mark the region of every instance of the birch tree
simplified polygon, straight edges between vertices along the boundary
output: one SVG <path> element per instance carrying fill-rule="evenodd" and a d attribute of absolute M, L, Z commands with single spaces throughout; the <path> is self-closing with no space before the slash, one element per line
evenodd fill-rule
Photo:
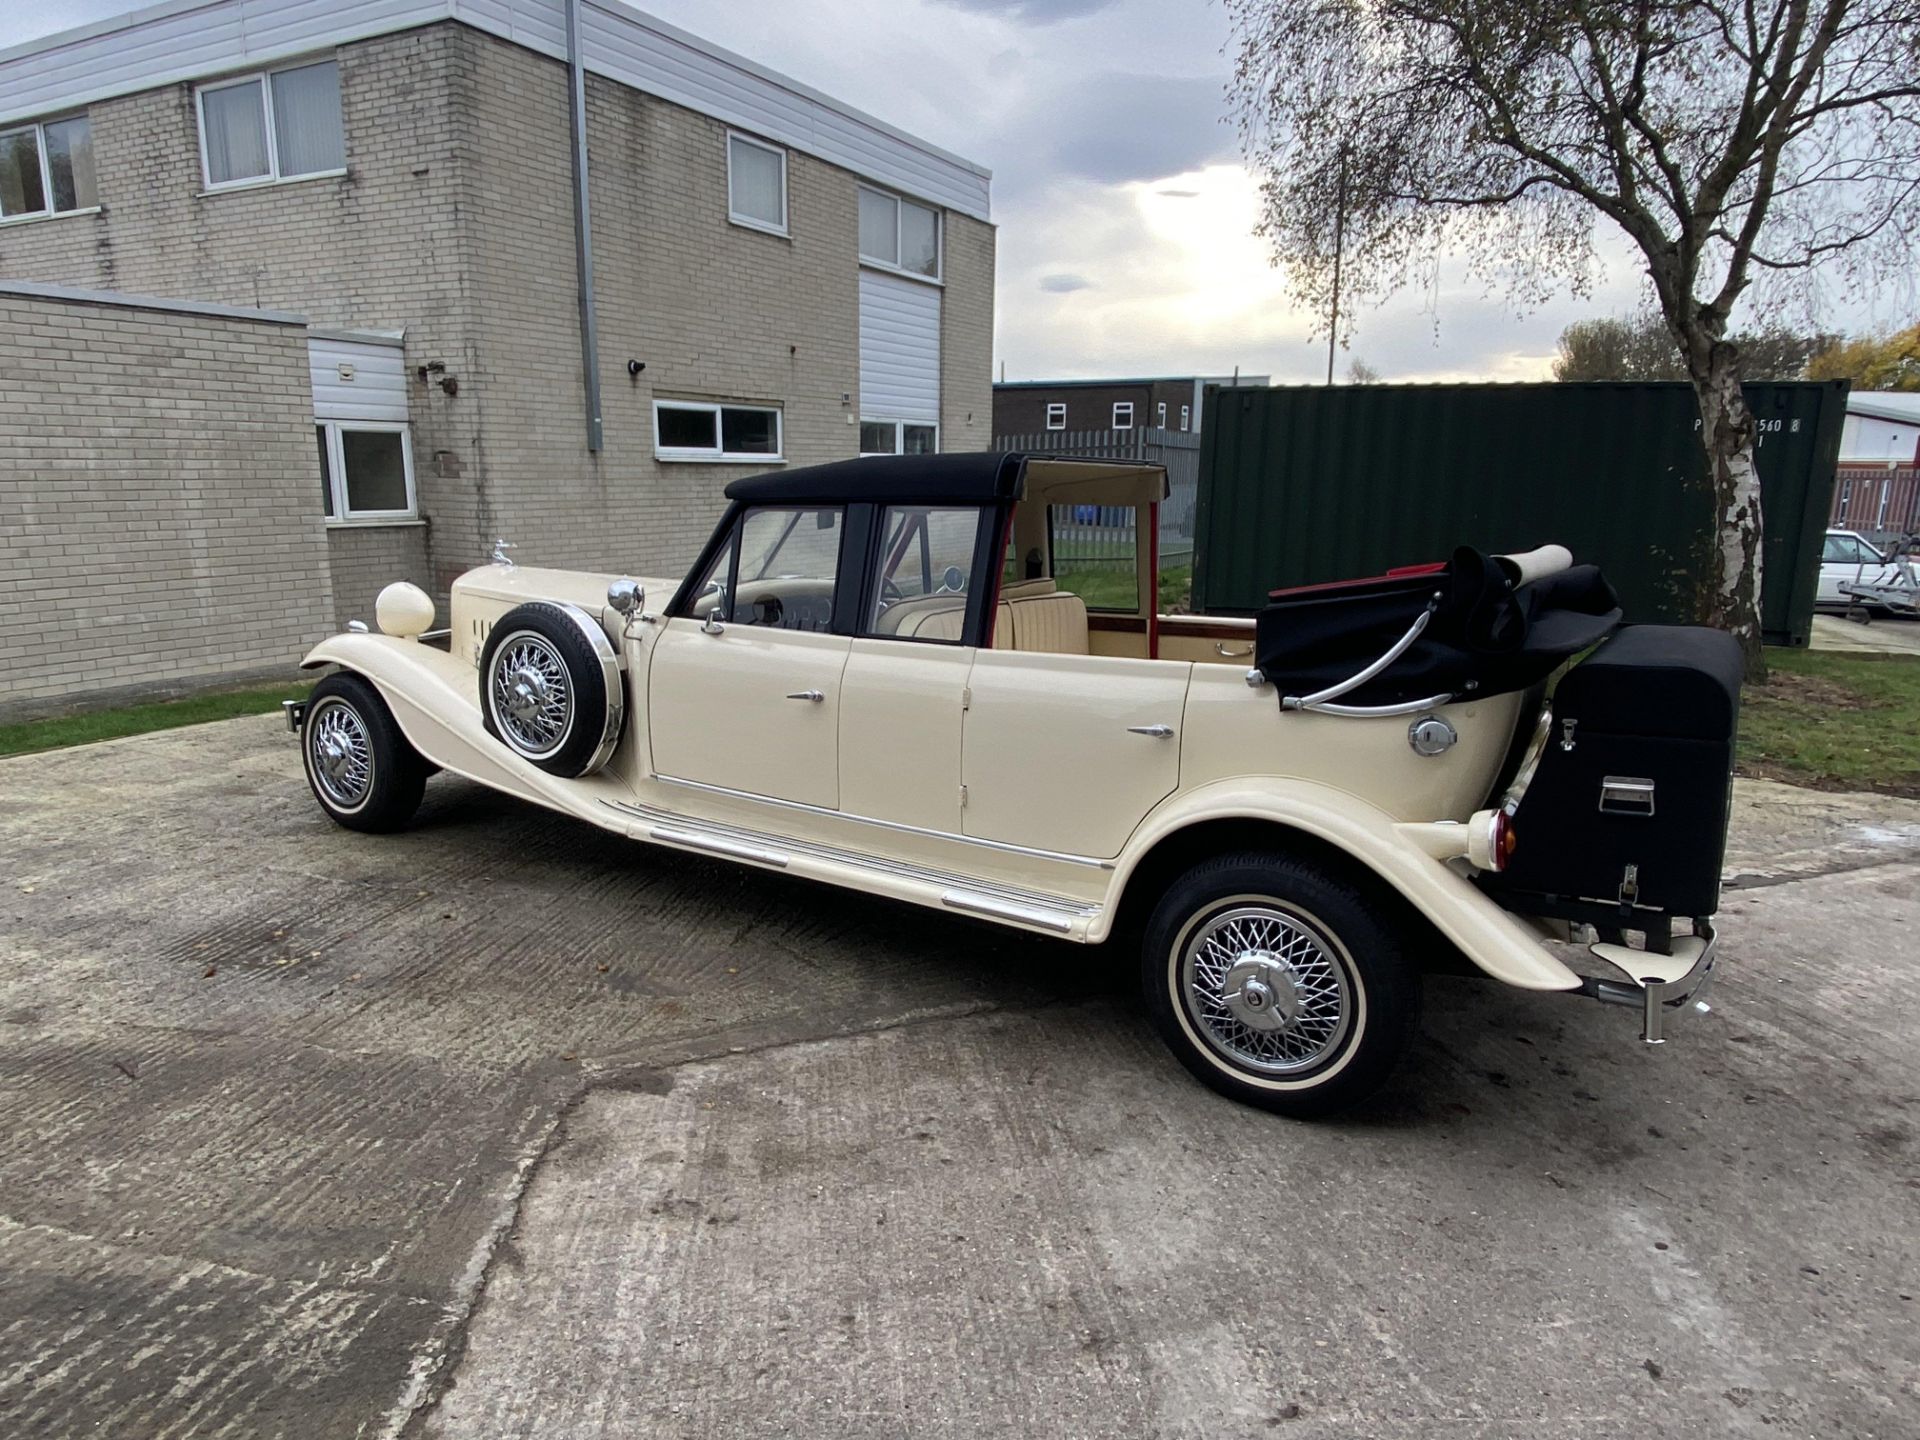
<path fill-rule="evenodd" d="M 1611 225 L 1631 243 L 1695 392 L 1717 527 L 1703 617 L 1735 633 L 1759 672 L 1762 529 L 1753 419 L 1742 397 L 1740 356 L 1728 322 L 1747 291 L 1833 295 L 1908 276 L 1920 178 L 1920 0 L 1569 0 L 1225 0 L 1239 52 L 1231 91 L 1249 161 L 1262 178 L 1265 234 L 1301 302 L 1336 325 L 1350 323 L 1356 307 L 1436 273 L 1442 256 L 1461 255 L 1472 274 L 1526 306 L 1565 290 L 1585 294 L 1595 273 L 1598 228 Z"/>

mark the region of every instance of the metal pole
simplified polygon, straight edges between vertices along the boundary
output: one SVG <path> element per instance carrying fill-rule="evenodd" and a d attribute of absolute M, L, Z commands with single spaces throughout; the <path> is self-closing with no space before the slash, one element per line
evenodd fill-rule
<path fill-rule="evenodd" d="M 1332 279 L 1326 384 L 1333 384 L 1338 325 L 1342 256 L 1344 237 L 1344 216 L 1346 205 L 1347 179 L 1347 147 L 1343 143 L 1339 151 L 1336 212 L 1335 250 Z"/>
<path fill-rule="evenodd" d="M 588 162 L 583 60 L 580 37 L 580 0 L 568 0 L 566 6 L 573 158 L 573 199 L 583 380 L 589 452 L 600 453 L 603 443 L 602 403 L 597 358 L 597 339 L 588 190 Z"/>

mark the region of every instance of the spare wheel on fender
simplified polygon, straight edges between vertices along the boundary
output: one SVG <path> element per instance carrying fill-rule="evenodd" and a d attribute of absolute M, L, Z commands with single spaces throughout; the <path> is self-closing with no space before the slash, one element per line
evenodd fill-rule
<path fill-rule="evenodd" d="M 617 654 L 598 621 L 578 606 L 545 601 L 521 604 L 494 624 L 479 659 L 480 700 L 486 728 L 518 755 L 550 774 L 571 778 L 593 773 L 607 761 L 619 738 L 624 712 L 624 694 Z"/>

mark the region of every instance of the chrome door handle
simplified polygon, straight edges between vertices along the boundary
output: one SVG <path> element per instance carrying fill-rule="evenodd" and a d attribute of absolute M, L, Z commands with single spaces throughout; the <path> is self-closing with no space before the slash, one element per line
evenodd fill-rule
<path fill-rule="evenodd" d="M 1214 647 L 1218 655 L 1223 658 L 1243 658 L 1253 654 L 1254 647 L 1250 644 L 1242 648 L 1235 648 L 1231 649 L 1226 645 L 1216 641 Z"/>
<path fill-rule="evenodd" d="M 1165 724 L 1156 724 L 1152 725 L 1128 727 L 1128 733 L 1138 734 L 1158 739 L 1164 739 L 1171 738 L 1175 733 L 1174 728 Z"/>
<path fill-rule="evenodd" d="M 811 689 L 788 693 L 785 698 L 791 700 L 806 701 L 816 703 L 824 702 L 825 697 L 823 692 L 817 689 Z"/>

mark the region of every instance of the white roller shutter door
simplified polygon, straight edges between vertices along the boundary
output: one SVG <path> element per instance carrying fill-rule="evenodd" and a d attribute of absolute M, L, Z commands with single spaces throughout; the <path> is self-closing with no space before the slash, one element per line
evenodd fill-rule
<path fill-rule="evenodd" d="M 864 269 L 860 273 L 859 343 L 860 409 L 861 417 L 935 424 L 939 419 L 940 385 L 940 288 Z"/>

